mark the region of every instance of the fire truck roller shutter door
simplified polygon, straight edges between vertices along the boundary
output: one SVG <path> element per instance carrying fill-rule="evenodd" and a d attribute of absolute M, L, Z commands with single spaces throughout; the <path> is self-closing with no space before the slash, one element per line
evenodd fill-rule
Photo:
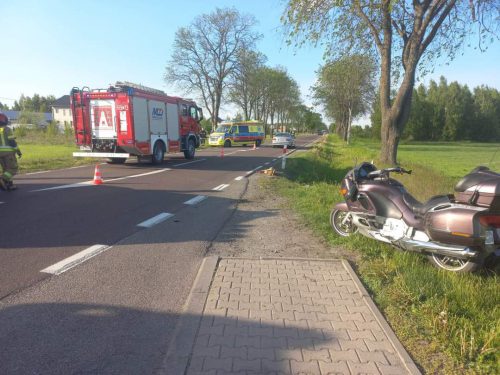
<path fill-rule="evenodd" d="M 177 104 L 167 103 L 166 109 L 167 111 L 166 120 L 167 118 L 168 138 L 171 141 L 179 141 L 179 117 L 178 108 Z"/>
<path fill-rule="evenodd" d="M 160 141 L 163 146 L 163 152 L 167 151 L 166 145 L 168 144 L 167 139 L 167 125 L 166 106 L 164 102 L 149 100 L 149 106 L 148 104 L 149 111 L 150 137 L 150 144 L 152 148 L 152 153 L 155 153 L 155 147 L 156 143 Z"/>
<path fill-rule="evenodd" d="M 134 126 L 135 142 L 149 142 L 150 140 L 149 136 L 148 117 L 148 104 L 146 99 L 133 96 L 133 106 L 134 110 L 133 114 L 134 120 Z"/>

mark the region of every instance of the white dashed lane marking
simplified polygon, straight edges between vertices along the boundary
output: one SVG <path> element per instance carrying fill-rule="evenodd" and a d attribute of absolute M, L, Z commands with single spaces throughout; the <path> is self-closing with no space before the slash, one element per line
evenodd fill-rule
<path fill-rule="evenodd" d="M 199 195 L 185 202 L 184 203 L 184 204 L 189 205 L 195 205 L 200 202 L 206 199 L 208 197 L 201 195 Z"/>
<path fill-rule="evenodd" d="M 145 228 L 149 228 L 162 222 L 174 216 L 173 214 L 169 213 L 162 213 L 160 214 L 155 216 L 149 219 L 138 224 L 137 225 L 137 226 Z"/>
<path fill-rule="evenodd" d="M 42 270 L 40 272 L 58 275 L 76 266 L 97 255 L 111 248 L 111 246 L 97 244 L 99 245 L 94 245 L 57 263 Z"/>
<path fill-rule="evenodd" d="M 186 165 L 187 165 L 200 162 L 207 160 L 208 159 L 198 159 L 200 160 L 189 161 L 191 162 L 186 162 L 178 164 L 172 165 L 175 167 Z"/>
<path fill-rule="evenodd" d="M 239 181 L 243 179 L 245 177 L 243 176 L 239 176 L 234 179 L 237 181 Z"/>
<path fill-rule="evenodd" d="M 222 184 L 212 189 L 214 191 L 221 191 L 228 187 L 229 186 L 231 185 L 228 184 Z"/>

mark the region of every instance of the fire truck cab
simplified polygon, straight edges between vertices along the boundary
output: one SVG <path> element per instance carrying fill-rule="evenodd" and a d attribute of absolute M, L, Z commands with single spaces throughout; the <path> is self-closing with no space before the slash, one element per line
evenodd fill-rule
<path fill-rule="evenodd" d="M 109 163 L 124 163 L 129 156 L 150 157 L 153 164 L 162 163 L 165 153 L 183 152 L 186 159 L 194 158 L 196 148 L 200 146 L 200 122 L 203 117 L 202 111 L 193 100 L 170 96 L 162 91 L 127 82 L 118 82 L 107 89 L 90 90 L 86 86 L 82 89 L 76 88 L 71 89 L 70 99 L 76 142 L 82 151 L 73 153 L 74 157 L 92 157 L 107 158 Z"/>

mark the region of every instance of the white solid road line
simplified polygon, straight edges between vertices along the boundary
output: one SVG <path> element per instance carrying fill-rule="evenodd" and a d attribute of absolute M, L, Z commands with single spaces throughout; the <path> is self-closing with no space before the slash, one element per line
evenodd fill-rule
<path fill-rule="evenodd" d="M 214 191 L 221 191 L 228 187 L 229 186 L 231 185 L 228 184 L 222 184 L 212 189 Z"/>
<path fill-rule="evenodd" d="M 199 195 L 185 202 L 184 203 L 184 204 L 189 205 L 195 205 L 200 202 L 206 199 L 208 197 L 201 195 Z"/>
<path fill-rule="evenodd" d="M 55 172 L 67 170 L 82 168 L 86 167 L 93 166 L 93 164 L 91 165 L 84 165 L 76 166 L 65 168 L 50 170 L 40 171 L 27 173 L 24 175 L 30 175 L 41 174 L 51 172 Z M 99 163 L 97 164 L 102 165 L 106 164 L 108 163 Z"/>
<path fill-rule="evenodd" d="M 163 169 L 154 171 L 140 174 L 122 177 L 118 178 L 110 179 L 104 179 L 104 182 L 110 182 L 123 180 L 133 178 L 143 177 L 144 176 L 151 175 L 164 172 L 167 171 L 171 171 L 171 169 L 169 168 L 165 168 Z"/>
<path fill-rule="evenodd" d="M 97 244 L 99 245 L 94 245 L 80 252 L 44 269 L 40 271 L 40 272 L 58 275 L 76 266 L 97 255 L 111 248 L 111 246 Z"/>
<path fill-rule="evenodd" d="M 173 214 L 169 213 L 162 213 L 160 214 L 155 216 L 145 221 L 138 224 L 137 225 L 137 226 L 147 228 L 149 228 L 162 222 L 174 216 Z"/>
<path fill-rule="evenodd" d="M 45 173 L 52 172 L 49 170 L 44 170 L 46 171 L 41 171 L 26 173 L 26 175 L 32 175 Z"/>
<path fill-rule="evenodd" d="M 75 188 L 93 185 L 93 180 L 89 180 L 91 181 L 86 181 L 72 184 L 57 186 L 48 188 L 33 190 L 29 192 L 36 192 L 54 190 L 73 188 Z M 150 172 L 134 175 L 117 178 L 111 179 L 104 179 L 104 182 L 110 182 L 123 180 L 132 178 L 136 178 L 159 173 L 172 170 L 169 168 L 164 168 L 166 169 L 157 170 Z"/>
<path fill-rule="evenodd" d="M 239 176 L 234 179 L 237 181 L 239 181 L 243 179 L 245 177 L 243 176 Z"/>
<path fill-rule="evenodd" d="M 207 160 L 207 159 L 203 158 L 205 159 L 201 159 L 193 161 L 182 163 L 174 165 L 172 166 L 175 167 L 191 164 Z"/>

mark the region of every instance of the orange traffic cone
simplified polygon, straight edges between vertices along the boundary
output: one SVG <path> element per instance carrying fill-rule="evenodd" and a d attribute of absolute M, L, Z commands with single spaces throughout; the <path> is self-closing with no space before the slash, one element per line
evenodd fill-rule
<path fill-rule="evenodd" d="M 224 146 L 222 146 L 220 150 L 220 157 L 223 158 L 224 158 Z"/>
<path fill-rule="evenodd" d="M 103 180 L 101 174 L 99 164 L 96 164 L 93 183 L 95 185 L 99 185 L 103 184 Z"/>
<path fill-rule="evenodd" d="M 254 142 L 253 149 L 254 150 L 256 150 L 257 146 L 256 148 L 256 142 Z"/>
<path fill-rule="evenodd" d="M 283 147 L 283 154 L 286 154 L 287 152 L 287 147 L 286 143 Z"/>

